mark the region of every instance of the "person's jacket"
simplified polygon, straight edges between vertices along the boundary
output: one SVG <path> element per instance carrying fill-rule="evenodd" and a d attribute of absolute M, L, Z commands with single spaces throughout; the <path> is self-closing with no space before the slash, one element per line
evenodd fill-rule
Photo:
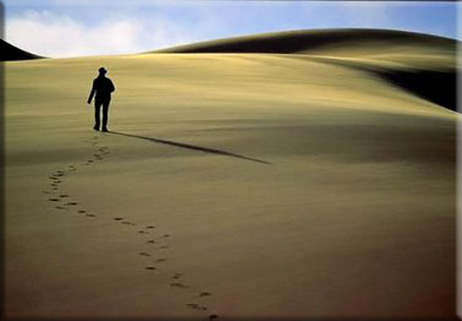
<path fill-rule="evenodd" d="M 94 79 L 92 88 L 89 100 L 90 102 L 96 92 L 95 100 L 110 100 L 111 98 L 111 93 L 115 91 L 115 88 L 113 83 L 109 78 L 103 77 L 98 77 Z"/>

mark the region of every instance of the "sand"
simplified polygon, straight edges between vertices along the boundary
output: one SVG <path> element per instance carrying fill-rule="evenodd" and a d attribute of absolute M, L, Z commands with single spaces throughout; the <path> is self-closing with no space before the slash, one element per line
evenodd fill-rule
<path fill-rule="evenodd" d="M 154 54 L 6 62 L 6 128 L 5 303 L 7 317 L 186 317 L 204 319 L 216 314 L 220 319 L 239 317 L 438 317 L 455 315 L 455 140 L 456 114 L 368 72 L 329 61 L 300 54 Z M 110 134 L 92 131 L 92 107 L 86 104 L 92 79 L 102 64 L 117 87 L 110 110 Z M 386 60 L 376 58 L 372 64 L 387 64 Z"/>

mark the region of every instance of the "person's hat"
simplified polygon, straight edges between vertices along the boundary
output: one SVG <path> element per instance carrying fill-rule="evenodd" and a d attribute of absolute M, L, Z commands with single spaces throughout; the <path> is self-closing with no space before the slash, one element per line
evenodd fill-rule
<path fill-rule="evenodd" d="M 98 69 L 99 73 L 105 73 L 103 74 L 107 73 L 107 71 L 104 67 L 101 67 Z"/>

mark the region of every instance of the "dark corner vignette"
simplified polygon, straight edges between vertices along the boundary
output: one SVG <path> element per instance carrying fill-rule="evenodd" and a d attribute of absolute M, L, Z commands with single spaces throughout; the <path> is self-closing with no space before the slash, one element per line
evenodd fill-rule
<path fill-rule="evenodd" d="M 0 61 L 0 226 L 1 231 L 0 254 L 0 258 L 1 262 L 0 267 L 1 282 L 0 297 L 0 320 L 5 320 L 5 280 L 5 232 L 5 180 L 4 145 L 5 130 L 4 121 L 5 96 L 4 81 L 4 62 Z M 0 0 L 0 38 L 4 40 L 4 3 Z"/>

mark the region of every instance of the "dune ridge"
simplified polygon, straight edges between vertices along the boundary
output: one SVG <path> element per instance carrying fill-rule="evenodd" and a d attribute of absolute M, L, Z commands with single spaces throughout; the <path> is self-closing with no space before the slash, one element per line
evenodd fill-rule
<path fill-rule="evenodd" d="M 202 42 L 155 51 L 155 53 L 255 53 L 301 55 L 331 63 L 341 64 L 348 67 L 366 71 L 374 77 L 381 79 L 424 99 L 453 111 L 457 111 L 456 92 L 457 69 L 456 64 L 456 52 L 459 41 L 447 38 L 426 34 L 394 30 L 366 29 L 345 29 L 300 30 L 283 32 L 268 33 Z"/>
<path fill-rule="evenodd" d="M 453 111 L 457 111 L 457 90 L 456 85 L 457 73 L 456 52 L 459 41 L 452 39 L 431 35 L 404 31 L 392 30 L 350 28 L 342 29 L 299 30 L 267 33 L 201 42 L 149 52 L 158 54 L 175 53 L 191 54 L 210 53 L 235 53 L 281 54 L 289 55 L 337 64 L 367 72 L 372 76 L 385 81 L 412 94 Z M 0 45 L 1 50 L 0 61 L 8 61 L 38 59 L 43 57 L 27 52 L 1 40 Z"/>
<path fill-rule="evenodd" d="M 386 47 L 391 44 L 398 44 L 406 46 L 439 46 L 450 47 L 454 50 L 456 49 L 457 41 L 452 39 L 426 34 L 395 30 L 375 29 L 351 28 L 349 29 L 331 29 L 309 30 L 300 30 L 266 33 L 221 39 L 196 43 L 158 50 L 151 52 L 160 53 L 283 53 L 287 54 L 292 53 L 308 53 L 312 51 L 323 49 L 341 48 L 349 48 L 352 44 L 367 45 L 373 45 L 382 47 Z"/>
<path fill-rule="evenodd" d="M 0 39 L 0 61 L 12 61 L 27 60 L 45 58 L 40 56 L 23 50 L 9 43 L 2 39 Z"/>

